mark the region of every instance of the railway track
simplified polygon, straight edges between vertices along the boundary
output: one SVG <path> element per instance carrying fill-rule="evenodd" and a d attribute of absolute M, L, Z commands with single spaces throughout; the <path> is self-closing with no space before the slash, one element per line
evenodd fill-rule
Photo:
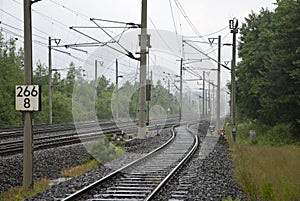
<path fill-rule="evenodd" d="M 75 125 L 72 123 L 65 123 L 49 125 L 45 125 L 33 126 L 33 131 L 34 135 L 44 135 L 48 134 L 48 135 L 60 133 L 71 132 L 76 130 L 76 128 L 82 129 L 87 128 L 100 127 L 98 126 L 105 127 L 110 126 L 114 126 L 115 124 L 114 122 L 105 120 L 106 121 L 90 122 L 85 122 L 77 123 L 75 129 Z M 16 127 L 14 128 L 4 128 L 0 129 L 0 141 L 4 141 L 8 139 L 12 139 L 23 138 L 23 127 Z"/>
<path fill-rule="evenodd" d="M 79 126 L 76 125 L 77 130 L 68 125 L 64 130 L 60 124 L 59 129 L 55 126 L 50 129 L 46 129 L 44 135 L 34 135 L 33 144 L 34 142 L 33 149 L 38 150 L 62 146 L 95 140 L 101 136 L 106 135 L 110 135 L 119 134 L 124 128 L 128 136 L 134 136 L 138 129 L 126 126 L 127 122 L 123 122 L 118 124 L 118 128 L 115 123 L 110 121 L 108 122 L 101 122 L 99 127 L 99 123 L 91 122 L 84 124 L 79 124 Z M 19 138 L 2 142 L 0 142 L 0 156 L 5 156 L 14 154 L 18 153 L 22 153 L 23 149 L 23 137 L 19 137 Z M 170 127 L 176 123 L 171 118 L 163 127 Z M 155 124 L 148 127 L 151 131 L 155 129 Z M 51 134 L 48 133 L 51 132 Z"/>
<path fill-rule="evenodd" d="M 192 134 L 191 131 L 182 126 L 177 129 L 176 135 L 173 128 L 173 136 L 167 143 L 143 157 L 91 184 L 64 198 L 56 198 L 59 200 L 69 201 L 70 200 L 95 200 L 99 201 L 126 200 L 152 200 L 162 188 L 192 155 L 196 150 L 199 144 L 198 137 Z"/>
<path fill-rule="evenodd" d="M 102 120 L 98 121 L 84 122 L 79 122 L 75 124 L 73 123 L 64 123 L 48 125 L 43 125 L 33 126 L 33 132 L 35 136 L 42 135 L 49 135 L 53 134 L 71 132 L 75 132 L 77 128 L 78 129 L 81 130 L 98 127 L 104 128 L 111 127 L 116 127 L 116 123 L 112 121 L 108 120 Z M 13 139 L 14 140 L 18 138 L 23 138 L 23 127 L 14 127 L 10 128 L 0 128 L 0 142 L 5 141 L 9 139 Z M 173 116 L 168 118 L 168 121 L 174 122 L 174 121 L 178 120 L 178 117 L 173 117 Z M 120 121 L 122 122 L 118 122 L 118 126 L 121 125 L 125 125 L 129 123 L 126 121 Z M 155 119 L 152 121 L 157 122 L 161 122 L 161 119 Z"/>

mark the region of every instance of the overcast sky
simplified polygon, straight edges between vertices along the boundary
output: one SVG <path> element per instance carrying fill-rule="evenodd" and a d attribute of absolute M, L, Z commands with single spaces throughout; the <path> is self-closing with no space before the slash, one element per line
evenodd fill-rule
<path fill-rule="evenodd" d="M 61 44 L 70 44 L 91 41 L 82 35 L 69 29 L 70 26 L 96 26 L 88 19 L 97 18 L 126 22 L 140 23 L 141 13 L 141 0 L 42 0 L 32 5 L 32 15 L 33 37 L 34 42 L 33 51 L 34 64 L 38 61 L 47 65 L 48 61 L 48 37 L 57 38 L 61 39 Z M 201 40 L 206 42 L 208 37 L 216 37 L 221 34 L 223 43 L 230 43 L 232 39 L 228 26 L 228 21 L 235 16 L 242 23 L 247 16 L 252 12 L 258 13 L 262 7 L 271 10 L 275 8 L 274 4 L 275 0 L 183 0 L 148 0 L 148 28 L 156 30 L 166 30 L 184 36 L 197 36 L 197 34 L 204 36 Z M 23 47 L 23 0 L 0 0 L 0 18 L 2 31 L 6 38 L 13 37 L 18 38 L 17 45 Z M 68 50 L 74 57 L 69 56 L 58 52 L 53 52 L 53 68 L 66 68 L 72 60 L 78 66 L 87 66 L 86 60 L 97 50 L 91 48 L 87 48 L 88 54 L 76 51 Z M 104 41 L 110 38 L 98 28 L 97 32 L 88 32 L 99 40 Z M 222 60 L 230 60 L 231 50 L 229 47 L 222 48 L 223 53 Z M 211 47 L 206 44 L 201 44 L 201 49 L 207 53 L 216 49 L 215 46 Z M 113 36 L 118 35 L 123 30 L 115 29 L 107 29 L 108 33 Z M 96 59 L 105 60 L 104 56 L 99 51 Z M 88 79 L 92 79 L 93 74 L 90 68 L 87 73 Z M 104 65 L 104 70 L 113 64 L 109 61 L 103 61 L 108 65 Z M 137 65 L 128 59 L 123 61 L 129 65 Z M 222 82 L 226 81 L 226 74 L 224 73 Z M 101 22 L 102 26 L 113 25 Z M 216 52 L 212 52 L 210 56 L 215 56 Z M 163 61 L 159 65 L 165 65 Z M 93 62 L 88 62 L 90 66 Z M 105 71 L 109 74 L 109 69 Z M 112 74 L 113 69 L 110 69 Z"/>

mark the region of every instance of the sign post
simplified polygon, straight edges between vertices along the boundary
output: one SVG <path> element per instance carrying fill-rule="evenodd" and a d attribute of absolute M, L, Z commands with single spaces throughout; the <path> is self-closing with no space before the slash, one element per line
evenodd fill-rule
<path fill-rule="evenodd" d="M 17 85 L 16 88 L 16 102 L 15 100 L 16 106 L 16 110 L 19 111 L 40 111 L 41 109 L 41 99 L 40 86 L 38 85 Z"/>
<path fill-rule="evenodd" d="M 39 85 L 27 85 L 17 85 L 15 89 L 15 96 L 16 94 L 15 102 L 15 106 L 16 110 L 24 112 L 24 138 L 23 171 L 23 188 L 33 188 L 33 146 L 32 123 L 32 118 L 31 113 L 34 111 L 41 111 L 41 91 Z"/>

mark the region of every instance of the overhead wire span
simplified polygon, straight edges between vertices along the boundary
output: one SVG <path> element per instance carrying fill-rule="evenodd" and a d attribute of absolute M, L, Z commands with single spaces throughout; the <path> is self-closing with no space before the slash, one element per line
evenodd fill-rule
<path fill-rule="evenodd" d="M 171 0 L 169 0 L 169 3 L 172 17 L 173 23 L 174 28 L 176 36 L 178 48 L 181 55 L 181 49 L 180 44 L 178 38 L 178 34 L 175 20 L 172 6 Z"/>
<path fill-rule="evenodd" d="M 201 78 L 202 76 L 193 70 L 186 67 L 185 70 L 187 72 L 188 72 L 193 75 L 197 77 Z"/>
<path fill-rule="evenodd" d="M 226 25 L 225 27 L 221 29 L 214 32 L 203 35 L 202 36 L 202 37 L 206 37 L 209 36 L 214 35 L 228 28 Z M 183 36 L 186 38 L 199 38 L 199 36 Z"/>
<path fill-rule="evenodd" d="M 98 20 L 94 18 L 89 19 L 98 27 L 107 35 L 112 39 L 110 40 L 112 40 L 116 43 L 125 51 L 126 51 L 126 55 L 133 59 L 138 59 L 136 58 L 135 58 L 133 54 L 123 46 L 118 42 L 120 41 L 118 41 L 114 38 L 97 23 L 94 21 Z"/>
<path fill-rule="evenodd" d="M 84 33 L 80 31 L 70 27 L 70 29 L 71 29 L 85 36 L 86 37 L 91 39 L 97 42 L 98 42 L 99 46 L 106 46 L 122 54 L 123 54 L 127 55 L 125 53 L 113 47 L 108 45 L 108 42 L 102 42 Z M 78 45 L 74 44 L 71 44 L 72 47 L 76 47 Z M 67 49 L 69 45 L 65 45 L 65 46 Z M 92 44 L 96 46 L 96 44 L 94 43 Z"/>
<path fill-rule="evenodd" d="M 150 17 L 149 18 L 149 19 L 154 28 L 158 34 L 159 38 L 160 37 L 162 41 L 170 51 L 171 52 L 175 53 L 174 52 L 172 49 L 164 39 L 161 35 L 159 31 L 158 30 Z"/>
<path fill-rule="evenodd" d="M 10 30 L 3 27 L 2 26 L 2 30 L 7 33 L 11 35 L 19 38 L 24 39 L 24 36 L 20 34 Z M 40 15 L 46 17 L 49 21 L 52 20 L 62 25 L 66 25 L 50 17 L 43 14 L 32 9 L 33 12 L 35 12 Z M 0 11 L 13 18 L 20 22 L 24 22 L 22 20 L 16 17 L 8 12 L 3 10 L 4 9 L 0 9 Z M 1 24 L 8 27 L 9 28 L 14 29 L 20 32 L 23 32 L 23 30 L 19 28 L 13 26 L 2 22 Z M 48 47 L 48 44 L 45 43 L 37 40 L 33 40 L 33 43 L 39 45 L 43 47 Z M 74 56 L 69 53 L 53 48 L 56 51 L 63 52 L 67 54 L 71 57 L 77 60 L 83 61 L 83 60 L 79 58 Z M 33 29 L 38 31 L 46 35 L 50 35 L 49 34 L 33 26 Z M 35 34 L 31 34 L 34 36 L 41 38 L 41 39 L 48 40 L 48 38 Z M 13 1 L 20 5 L 23 5 L 19 2 L 14 0 Z M 45 51 L 43 50 L 42 50 L 40 51 Z M 24 44 L 24 41 L 23 42 Z"/>
<path fill-rule="evenodd" d="M 113 23 L 119 24 L 123 24 L 127 25 L 134 26 L 134 28 L 141 28 L 141 26 L 142 25 L 138 24 L 131 22 L 127 23 L 129 22 L 124 22 L 112 20 L 101 19 L 97 18 L 93 18 L 93 20 L 101 21 Z"/>
<path fill-rule="evenodd" d="M 206 53 L 206 54 L 210 54 L 216 51 L 217 50 L 219 49 L 217 48 L 213 48 L 215 49 L 209 49 L 205 51 Z M 206 51 L 210 50 L 211 51 L 207 52 Z"/>
<path fill-rule="evenodd" d="M 18 18 L 6 11 L 1 8 L 0 7 L 0 11 L 13 18 L 20 22 L 24 22 L 22 20 Z"/>
<path fill-rule="evenodd" d="M 113 37 L 97 23 L 94 21 L 98 20 L 94 18 L 90 18 L 90 22 L 91 21 L 107 35 L 111 38 L 111 40 L 107 42 L 102 42 L 97 39 L 86 34 L 81 31 L 77 30 L 76 27 L 70 27 L 70 29 L 75 31 L 90 39 L 99 43 L 99 46 L 106 46 L 110 48 L 135 60 L 139 60 L 139 58 L 135 57 L 132 52 L 131 52 L 125 48 L 125 47 L 121 45 L 119 41 L 118 41 Z M 108 43 L 115 43 L 119 45 L 126 53 L 125 53 L 118 49 L 112 46 L 108 45 Z M 124 32 L 124 31 L 120 34 L 120 38 Z M 73 44 L 73 47 L 76 47 L 76 44 Z M 80 27 L 83 28 L 88 28 L 86 27 Z M 95 45 L 94 43 L 93 45 Z"/>
<path fill-rule="evenodd" d="M 211 59 L 213 61 L 219 64 L 223 67 L 227 69 L 227 70 L 231 70 L 231 69 L 224 65 L 218 62 L 217 60 L 205 53 L 200 50 L 186 41 L 183 41 L 183 42 L 200 53 Z"/>
<path fill-rule="evenodd" d="M 0 25 L 3 25 L 10 28 L 14 29 L 23 33 L 24 32 L 23 29 L 18 28 L 14 26 L 7 24 L 1 21 L 0 20 Z M 32 34 L 33 36 L 43 39 L 47 40 L 47 38 L 40 36 L 36 34 Z"/>
<path fill-rule="evenodd" d="M 206 54 L 209 54 L 216 51 L 218 48 L 214 48 L 219 44 L 217 43 L 213 43 L 213 44 L 209 46 L 211 47 L 204 51 L 209 53 Z M 230 33 L 229 32 L 227 33 L 223 36 L 221 40 L 223 41 L 224 39 L 228 37 Z"/>
<path fill-rule="evenodd" d="M 33 12 L 39 15 L 44 17 L 47 20 L 53 24 L 54 23 L 56 23 L 56 26 L 60 27 L 61 29 L 65 29 L 69 27 L 69 26 L 51 17 L 44 14 L 33 9 L 32 8 L 32 12 Z M 33 29 L 39 32 L 48 36 L 49 36 L 49 33 L 47 33 L 42 30 L 37 28 L 38 27 L 33 26 Z M 24 22 L 20 19 L 19 19 L 7 12 L 2 10 L 2 12 L 3 12 L 19 21 L 23 23 Z M 21 7 L 22 5 L 22 3 L 15 0 L 11 0 L 14 2 L 20 5 Z M 62 7 L 66 8 L 68 7 L 64 6 Z M 38 36 L 41 38 L 42 38 L 42 36 Z M 54 2 L 53 0 L 51 1 Z M 79 13 L 78 11 L 77 13 Z M 81 15 L 83 15 L 82 13 Z"/>
<path fill-rule="evenodd" d="M 48 0 L 51 2 L 62 7 L 63 8 L 73 13 L 82 17 L 83 18 L 89 19 L 89 17 L 79 12 L 69 8 L 59 3 L 57 3 L 57 2 L 53 0 Z"/>
<path fill-rule="evenodd" d="M 5 28 L 1 26 L 1 31 L 3 31 L 8 34 L 12 35 L 16 37 L 24 39 L 23 38 L 23 36 L 10 30 Z"/>
<path fill-rule="evenodd" d="M 196 36 L 197 34 L 199 38 L 203 38 L 203 37 L 200 33 L 196 28 L 189 18 L 181 5 L 178 0 L 174 0 L 175 3 L 178 8 L 182 14 L 183 16 L 191 27 L 192 29 L 196 34 Z"/>

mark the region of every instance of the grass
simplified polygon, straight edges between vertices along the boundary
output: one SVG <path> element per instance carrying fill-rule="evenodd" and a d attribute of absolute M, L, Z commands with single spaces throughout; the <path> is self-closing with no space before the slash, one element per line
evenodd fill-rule
<path fill-rule="evenodd" d="M 20 201 L 28 197 L 35 195 L 48 189 L 49 187 L 49 179 L 45 178 L 41 179 L 41 180 L 34 183 L 34 187 L 31 189 L 25 189 L 20 187 L 16 187 L 9 190 L 10 191 L 5 192 L 0 195 L 0 201 Z"/>
<path fill-rule="evenodd" d="M 8 191 L 1 194 L 0 197 L 0 201 L 20 201 L 28 197 L 34 196 L 35 195 L 46 190 L 50 187 L 49 182 L 50 184 L 50 180 L 46 178 L 44 178 L 39 181 L 34 182 L 34 188 L 30 189 L 25 189 L 21 187 L 17 187 L 13 188 Z M 98 167 L 99 166 L 99 162 L 95 160 L 91 160 L 84 164 L 73 167 L 69 169 L 63 170 L 61 174 L 62 177 L 74 177 L 82 174 Z"/>
<path fill-rule="evenodd" d="M 89 161 L 85 164 L 81 165 L 68 169 L 62 171 L 61 176 L 64 177 L 73 177 L 78 176 L 89 171 L 98 167 L 99 166 L 99 162 L 95 160 L 91 160 Z"/>
<path fill-rule="evenodd" d="M 230 143 L 230 146 L 233 152 L 233 158 L 235 165 L 234 175 L 236 180 L 249 196 L 251 200 L 256 200 L 260 199 L 266 201 L 300 201 L 300 147 L 295 145 L 285 145 L 280 142 L 280 146 L 274 146 L 274 142 L 267 146 L 266 138 L 263 138 L 263 143 L 257 142 L 253 143 L 249 142 L 249 138 L 242 137 L 248 135 L 244 133 L 240 133 L 242 129 L 239 130 L 239 124 L 237 130 L 237 136 L 236 143 Z M 230 128 L 227 128 L 227 136 L 229 143 L 230 141 Z"/>

